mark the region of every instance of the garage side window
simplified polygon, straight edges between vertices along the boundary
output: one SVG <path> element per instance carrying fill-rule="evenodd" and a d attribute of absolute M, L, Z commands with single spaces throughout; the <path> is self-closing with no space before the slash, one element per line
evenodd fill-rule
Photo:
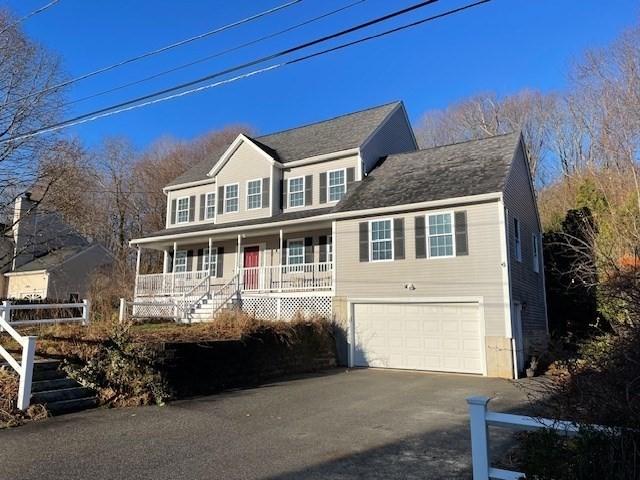
<path fill-rule="evenodd" d="M 372 262 L 379 261 L 386 261 L 393 260 L 393 231 L 392 222 L 389 218 L 385 220 L 371 221 L 370 224 L 370 258 Z"/>

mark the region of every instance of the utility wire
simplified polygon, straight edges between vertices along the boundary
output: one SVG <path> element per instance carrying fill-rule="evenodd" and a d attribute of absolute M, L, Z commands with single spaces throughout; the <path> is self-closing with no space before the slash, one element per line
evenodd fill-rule
<path fill-rule="evenodd" d="M 155 74 L 93 94 L 65 103 L 61 106 L 66 106 L 78 103 L 136 85 L 149 81 L 154 79 L 183 69 L 191 66 L 205 62 L 224 55 L 245 48 L 276 37 L 346 10 L 363 3 L 368 0 L 358 0 L 344 6 L 315 17 L 273 33 L 269 34 L 239 45 L 201 58 Z"/>
<path fill-rule="evenodd" d="M 0 35 L 4 34 L 4 33 L 13 28 L 24 21 L 44 11 L 53 6 L 61 0 L 52 0 L 47 4 L 31 12 L 19 19 L 13 23 L 7 26 L 2 30 L 0 31 Z"/>
<path fill-rule="evenodd" d="M 219 33 L 274 13 L 294 5 L 304 0 L 291 0 L 283 4 L 242 19 L 225 25 L 201 34 L 185 39 L 163 47 L 143 53 L 138 55 L 98 69 L 71 79 L 56 84 L 39 91 L 28 94 L 5 104 L 5 107 L 16 103 L 31 97 L 64 87 L 97 75 L 120 67 L 167 51 L 193 42 Z"/>
<path fill-rule="evenodd" d="M 493 0 L 481 0 L 476 2 L 372 35 L 317 52 L 272 65 L 220 81 L 177 93 L 154 99 L 152 98 L 207 80 L 277 57 L 326 40 L 360 29 L 383 20 L 377 19 L 329 36 L 265 57 L 203 78 L 113 106 L 89 113 L 46 127 L 0 141 L 0 145 L 13 141 L 19 140 L 85 123 L 131 110 L 166 101 L 247 78 L 286 66 L 298 63 L 329 53 L 344 49 L 370 40 L 379 38 L 438 19 L 455 14 L 480 5 L 488 3 Z M 429 0 L 408 8 L 412 10 L 425 6 L 439 0 Z M 386 19 L 400 15 L 396 12 L 379 18 Z M 406 13 L 407 8 L 400 12 Z"/>

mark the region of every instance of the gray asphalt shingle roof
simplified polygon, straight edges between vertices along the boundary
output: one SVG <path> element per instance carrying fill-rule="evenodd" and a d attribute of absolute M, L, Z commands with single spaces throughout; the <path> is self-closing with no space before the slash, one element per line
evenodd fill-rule
<path fill-rule="evenodd" d="M 78 245 L 76 246 L 70 246 L 59 248 L 37 258 L 13 270 L 15 272 L 22 272 L 44 270 L 49 270 L 57 267 L 63 264 L 66 260 L 75 255 L 88 248 L 86 245 Z"/>
<path fill-rule="evenodd" d="M 519 132 L 493 137 L 426 149 L 408 153 L 391 155 L 385 159 L 349 194 L 335 207 L 338 212 L 393 206 L 502 191 L 520 138 Z"/>
<path fill-rule="evenodd" d="M 252 138 L 278 161 L 284 164 L 294 161 L 315 156 L 359 147 L 383 121 L 401 102 L 394 102 L 387 104 L 343 115 L 326 120 L 270 134 Z M 207 179 L 207 175 L 228 146 L 212 153 L 210 158 L 195 165 L 189 170 L 169 183 L 167 187 Z"/>

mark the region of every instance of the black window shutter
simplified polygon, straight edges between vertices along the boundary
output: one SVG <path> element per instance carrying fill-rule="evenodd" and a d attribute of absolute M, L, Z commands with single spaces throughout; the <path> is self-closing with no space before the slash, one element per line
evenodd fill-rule
<path fill-rule="evenodd" d="M 223 268 L 224 252 L 224 247 L 218 247 L 217 250 L 217 269 L 216 276 L 219 278 L 223 277 L 223 272 L 224 272 Z"/>
<path fill-rule="evenodd" d="M 270 190 L 270 180 L 268 177 L 262 179 L 262 208 L 268 208 L 269 206 Z"/>
<path fill-rule="evenodd" d="M 203 221 L 205 218 L 206 197 L 206 195 L 205 194 L 201 194 L 200 196 L 200 200 L 199 217 L 200 221 Z"/>
<path fill-rule="evenodd" d="M 327 236 L 324 235 L 319 237 L 319 263 L 323 263 L 327 262 Z"/>
<path fill-rule="evenodd" d="M 457 211 L 454 213 L 455 235 L 456 256 L 465 256 L 469 254 L 468 247 L 468 239 L 467 216 L 466 211 Z"/>
<path fill-rule="evenodd" d="M 197 254 L 197 270 L 200 271 L 203 269 L 204 250 L 202 249 L 198 249 Z"/>
<path fill-rule="evenodd" d="M 224 187 L 220 186 L 222 187 L 218 187 L 218 204 L 217 215 L 222 215 L 224 212 Z"/>
<path fill-rule="evenodd" d="M 189 199 L 189 222 L 193 222 L 195 219 L 195 202 L 196 196 L 190 196 Z"/>
<path fill-rule="evenodd" d="M 305 178 L 305 206 L 310 206 L 312 203 L 313 180 L 313 175 L 307 175 Z"/>
<path fill-rule="evenodd" d="M 287 199 L 287 180 L 285 179 L 280 180 L 281 186 L 281 190 L 282 194 L 281 199 L 281 209 L 286 209 L 288 204 Z"/>
<path fill-rule="evenodd" d="M 287 240 L 283 240 L 282 251 L 280 252 L 281 260 L 281 265 L 286 265 L 287 263 Z"/>
<path fill-rule="evenodd" d="M 397 218 L 393 220 L 394 238 L 394 260 L 400 260 L 405 258 L 405 249 L 404 226 L 404 218 Z"/>
<path fill-rule="evenodd" d="M 193 250 L 188 250 L 187 253 L 187 260 L 186 271 L 188 272 L 192 271 L 193 263 Z"/>
<path fill-rule="evenodd" d="M 351 168 L 347 168 L 347 181 L 346 190 L 349 191 L 352 187 L 352 185 L 355 181 L 355 168 L 353 167 L 349 167 Z"/>
<path fill-rule="evenodd" d="M 369 262 L 369 226 L 368 222 L 359 222 L 359 258 L 360 262 Z"/>
<path fill-rule="evenodd" d="M 176 220 L 176 208 L 177 200 L 175 199 L 174 198 L 171 202 L 170 222 L 171 225 L 175 224 Z"/>
<path fill-rule="evenodd" d="M 313 237 L 305 237 L 304 241 L 305 249 L 305 263 L 309 264 L 310 263 L 314 263 L 313 241 Z"/>
<path fill-rule="evenodd" d="M 422 258 L 426 258 L 426 238 L 425 221 L 425 217 L 421 215 L 415 217 L 415 254 L 417 259 Z"/>
<path fill-rule="evenodd" d="M 323 204 L 327 202 L 327 174 L 327 172 L 320 173 L 319 183 L 320 193 L 320 204 Z"/>

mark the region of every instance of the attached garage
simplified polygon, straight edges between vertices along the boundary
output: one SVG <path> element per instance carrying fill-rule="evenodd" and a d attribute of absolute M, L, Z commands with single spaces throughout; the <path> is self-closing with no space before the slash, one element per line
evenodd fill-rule
<path fill-rule="evenodd" d="M 411 301 L 399 299 L 391 301 L 355 300 L 350 302 L 350 366 L 356 366 L 483 374 L 485 370 L 484 365 L 484 345 L 481 307 L 479 301 Z"/>

